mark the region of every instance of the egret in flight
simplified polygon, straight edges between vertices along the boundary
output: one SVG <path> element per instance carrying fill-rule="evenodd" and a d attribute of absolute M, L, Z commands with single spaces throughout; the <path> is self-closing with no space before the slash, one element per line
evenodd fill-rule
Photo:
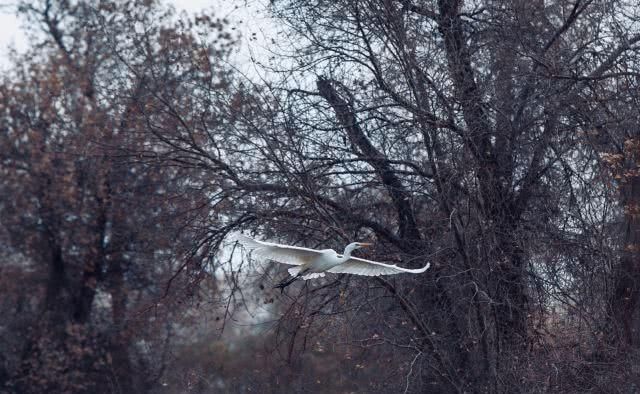
<path fill-rule="evenodd" d="M 288 269 L 291 278 L 283 281 L 273 288 L 280 288 L 282 292 L 289 285 L 299 278 L 306 280 L 325 276 L 325 272 L 336 273 L 343 273 L 368 276 L 390 275 L 404 273 L 418 274 L 425 272 L 431 264 L 427 263 L 422 269 L 408 269 L 351 256 L 353 250 L 372 245 L 367 243 L 353 242 L 346 246 L 343 255 L 331 249 L 317 250 L 301 247 L 258 241 L 241 234 L 237 234 L 235 239 L 254 254 L 267 260 L 271 260 L 281 263 L 296 266 Z"/>

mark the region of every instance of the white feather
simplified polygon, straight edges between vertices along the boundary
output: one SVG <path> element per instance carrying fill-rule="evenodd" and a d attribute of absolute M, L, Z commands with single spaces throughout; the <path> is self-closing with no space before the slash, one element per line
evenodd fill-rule
<path fill-rule="evenodd" d="M 281 245 L 273 243 L 254 240 L 242 234 L 237 234 L 235 237 L 244 247 L 252 251 L 253 255 L 260 257 L 266 260 L 272 260 L 280 263 L 292 265 L 300 265 L 311 262 L 321 256 L 321 252 L 311 249 L 295 246 Z"/>
<path fill-rule="evenodd" d="M 343 273 L 367 276 L 394 275 L 392 274 L 408 273 L 417 274 L 425 272 L 430 266 L 428 262 L 423 268 L 417 269 L 408 269 L 396 266 L 359 258 L 355 257 L 350 257 L 347 261 L 328 270 L 328 272 L 335 273 Z"/>
<path fill-rule="evenodd" d="M 302 279 L 306 280 L 318 278 L 326 276 L 325 275 L 324 271 L 320 273 L 311 273 L 304 275 L 301 276 Z"/>
<path fill-rule="evenodd" d="M 291 276 L 297 276 L 300 271 L 301 267 L 299 266 L 294 266 L 296 267 L 289 268 L 288 271 Z"/>
<path fill-rule="evenodd" d="M 313 279 L 326 276 L 324 272 L 311 272 L 305 274 L 300 277 L 305 280 Z M 288 269 L 289 274 L 293 277 L 296 277 L 304 267 L 302 266 L 296 266 Z"/>

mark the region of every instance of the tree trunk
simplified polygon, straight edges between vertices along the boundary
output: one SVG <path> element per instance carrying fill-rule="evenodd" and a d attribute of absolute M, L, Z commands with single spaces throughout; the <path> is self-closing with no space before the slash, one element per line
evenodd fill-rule
<path fill-rule="evenodd" d="M 640 139 L 628 139 L 625 144 L 625 164 L 623 172 L 615 178 L 619 178 L 621 199 L 624 209 L 623 234 L 622 252 L 619 264 L 615 270 L 615 279 L 614 292 L 610 301 L 610 308 L 613 322 L 615 339 L 619 345 L 624 346 L 640 347 L 640 195 Z"/>
<path fill-rule="evenodd" d="M 115 258 L 109 263 L 108 279 L 109 292 L 112 298 L 112 311 L 113 327 L 110 342 L 110 351 L 113 375 L 115 380 L 114 385 L 119 393 L 142 392 L 136 389 L 134 377 L 134 372 L 128 352 L 130 345 L 130 337 L 128 333 L 126 320 L 127 304 L 127 297 L 124 279 L 124 272 L 120 258 Z"/>

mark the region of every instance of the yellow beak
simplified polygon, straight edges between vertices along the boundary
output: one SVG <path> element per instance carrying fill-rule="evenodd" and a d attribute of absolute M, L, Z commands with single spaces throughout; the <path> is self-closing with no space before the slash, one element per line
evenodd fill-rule
<path fill-rule="evenodd" d="M 372 246 L 372 243 L 360 243 L 358 244 L 362 247 L 367 247 Z"/>

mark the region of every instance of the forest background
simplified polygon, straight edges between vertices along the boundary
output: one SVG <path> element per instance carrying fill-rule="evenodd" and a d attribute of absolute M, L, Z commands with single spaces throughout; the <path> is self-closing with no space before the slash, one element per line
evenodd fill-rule
<path fill-rule="evenodd" d="M 0 92 L 0 392 L 174 393 L 189 392 L 633 392 L 640 389 L 640 96 L 640 11 L 633 0 L 303 0 L 243 1 L 184 14 L 160 0 L 34 0 L 14 4 L 26 38 L 20 50 L 8 52 Z M 341 275 L 293 285 L 283 296 L 271 287 L 287 274 L 280 266 L 255 260 L 231 240 L 235 231 L 282 243 L 339 250 L 354 239 L 376 243 L 363 257 L 413 268 L 432 263 L 426 274 L 371 278 Z"/>

